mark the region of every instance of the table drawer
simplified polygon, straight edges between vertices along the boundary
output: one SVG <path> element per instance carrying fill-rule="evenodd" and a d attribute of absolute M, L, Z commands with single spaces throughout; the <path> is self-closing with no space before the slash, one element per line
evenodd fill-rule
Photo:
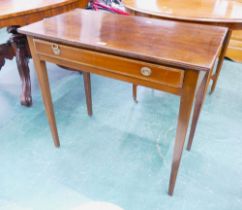
<path fill-rule="evenodd" d="M 144 80 L 156 83 L 173 87 L 178 88 L 182 87 L 183 79 L 184 75 L 184 71 L 168 67 L 158 65 L 141 61 L 131 59 L 98 52 L 59 44 L 49 42 L 35 39 L 34 42 L 37 53 L 47 56 L 58 58 L 72 62 L 78 63 L 107 71 L 130 77 Z"/>

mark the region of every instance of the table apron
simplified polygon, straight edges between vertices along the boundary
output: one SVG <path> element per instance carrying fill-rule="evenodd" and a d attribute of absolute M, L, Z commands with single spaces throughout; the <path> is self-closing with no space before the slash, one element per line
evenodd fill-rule
<path fill-rule="evenodd" d="M 41 61 L 47 61 L 53 63 L 79 71 L 85 71 L 112 78 L 152 88 L 168 92 L 173 94 L 180 95 L 182 89 L 184 77 L 185 70 L 182 70 L 161 65 L 140 61 L 135 59 L 131 59 L 93 51 L 80 48 L 63 45 L 59 45 L 52 43 L 40 40 L 34 39 L 34 44 L 36 52 L 39 57 Z"/>

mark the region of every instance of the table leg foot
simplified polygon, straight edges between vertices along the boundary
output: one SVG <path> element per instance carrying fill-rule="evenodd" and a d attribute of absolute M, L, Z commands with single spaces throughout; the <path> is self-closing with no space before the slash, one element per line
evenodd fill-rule
<path fill-rule="evenodd" d="M 21 99 L 21 104 L 25 106 L 31 106 L 32 104 L 31 88 L 30 73 L 28 65 L 30 54 L 26 36 L 21 34 L 17 33 L 17 30 L 18 26 L 13 26 L 8 28 L 8 32 L 12 34 L 10 41 L 15 52 L 16 60 L 19 74 L 21 79 L 22 85 L 22 91 L 20 99 Z"/>

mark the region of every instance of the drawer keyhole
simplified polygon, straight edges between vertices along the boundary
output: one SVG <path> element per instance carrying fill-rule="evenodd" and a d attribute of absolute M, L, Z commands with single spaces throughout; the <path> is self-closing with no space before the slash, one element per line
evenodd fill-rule
<path fill-rule="evenodd" d="M 152 69 L 148 67 L 142 67 L 140 70 L 141 74 L 144 76 L 149 77 L 152 73 Z"/>
<path fill-rule="evenodd" d="M 55 55 L 60 55 L 61 51 L 58 45 L 56 44 L 52 44 L 52 50 Z"/>

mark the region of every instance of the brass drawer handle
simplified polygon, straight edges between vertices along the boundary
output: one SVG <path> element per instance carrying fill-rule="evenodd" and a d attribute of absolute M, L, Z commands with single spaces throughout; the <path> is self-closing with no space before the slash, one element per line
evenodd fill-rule
<path fill-rule="evenodd" d="M 52 47 L 51 45 L 53 53 L 56 55 L 60 55 L 61 51 L 58 45 L 56 44 L 52 44 Z"/>
<path fill-rule="evenodd" d="M 152 69 L 148 67 L 142 67 L 140 70 L 141 74 L 144 76 L 149 77 L 152 73 Z"/>

